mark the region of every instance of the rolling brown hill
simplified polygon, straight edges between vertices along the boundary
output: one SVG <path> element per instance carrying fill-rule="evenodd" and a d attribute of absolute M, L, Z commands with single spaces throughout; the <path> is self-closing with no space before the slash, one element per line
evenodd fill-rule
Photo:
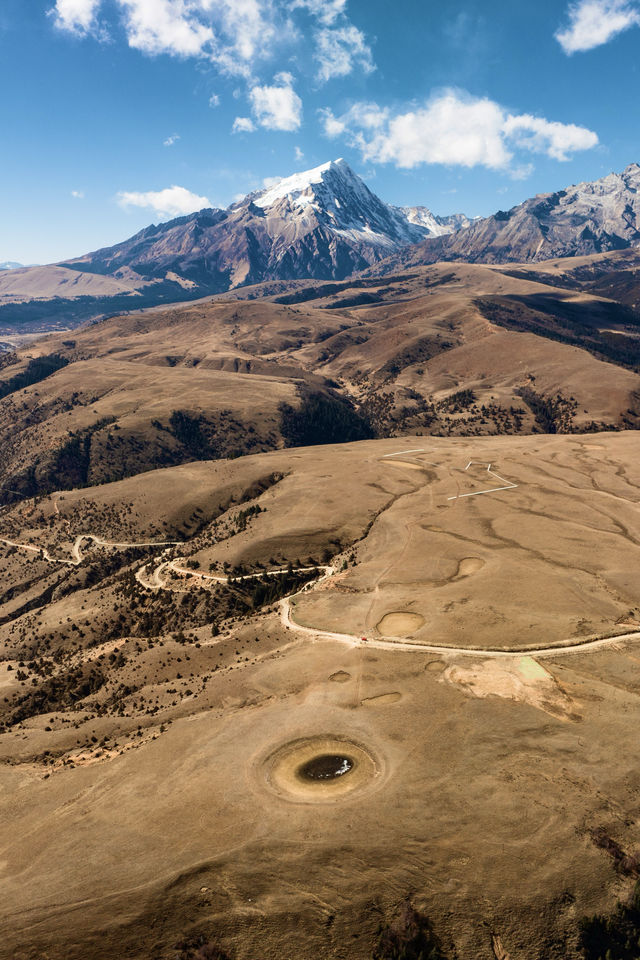
<path fill-rule="evenodd" d="M 634 307 L 594 294 L 589 264 L 564 261 L 532 268 L 440 264 L 391 278 L 297 285 L 289 294 L 262 287 L 242 291 L 247 300 L 222 298 L 111 319 L 68 334 L 55 334 L 4 358 L 0 376 L 0 438 L 4 452 L 0 480 L 5 496 L 23 495 L 117 479 L 156 467 L 196 460 L 225 458 L 287 446 L 411 434 L 462 436 L 636 428 L 640 411 L 640 319 Z"/>

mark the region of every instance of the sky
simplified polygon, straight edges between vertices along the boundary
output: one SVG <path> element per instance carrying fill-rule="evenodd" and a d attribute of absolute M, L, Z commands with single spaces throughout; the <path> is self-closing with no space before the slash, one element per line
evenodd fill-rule
<path fill-rule="evenodd" d="M 399 205 L 424 205 L 441 215 L 457 212 L 483 217 L 534 195 L 600 177 L 640 159 L 640 0 L 446 0 L 106 0 L 0 0 L 0 204 L 0 259 L 39 264 L 63 260 L 121 241 L 146 226 L 208 206 L 221 207 L 273 180 L 343 156 L 383 200 Z"/>

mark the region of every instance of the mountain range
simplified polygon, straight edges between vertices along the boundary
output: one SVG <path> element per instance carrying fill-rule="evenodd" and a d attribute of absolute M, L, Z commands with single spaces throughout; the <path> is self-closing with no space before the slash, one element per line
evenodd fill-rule
<path fill-rule="evenodd" d="M 582 183 L 554 193 L 538 195 L 507 211 L 499 211 L 491 217 L 474 222 L 467 231 L 451 236 L 431 238 L 384 264 L 383 272 L 410 265 L 435 263 L 441 261 L 461 261 L 475 263 L 535 263 L 552 259 L 597 254 L 640 246 L 640 164 L 632 163 L 620 174 L 612 173 L 594 182 Z"/>
<path fill-rule="evenodd" d="M 273 182 L 225 209 L 206 209 L 157 225 L 151 225 L 124 242 L 60 264 L 24 270 L 0 280 L 0 324 L 38 324 L 44 318 L 53 326 L 72 325 L 92 317 L 146 306 L 194 299 L 268 281 L 290 282 L 302 278 L 343 280 L 393 253 L 431 237 L 439 237 L 467 227 L 471 221 L 464 215 L 437 217 L 424 206 L 398 208 L 380 200 L 343 159 Z"/>
<path fill-rule="evenodd" d="M 7 270 L 0 279 L 0 331 L 68 328 L 86 320 L 146 307 L 196 299 L 266 283 L 258 294 L 278 292 L 303 280 L 340 281 L 363 272 L 365 276 L 388 276 L 408 268 L 444 261 L 478 263 L 537 263 L 551 259 L 630 251 L 633 289 L 637 286 L 635 260 L 640 242 L 640 165 L 632 163 L 621 174 L 611 173 L 601 180 L 534 197 L 508 211 L 499 211 L 488 218 L 472 220 L 462 214 L 439 218 L 424 206 L 396 207 L 379 199 L 343 159 L 273 182 L 224 209 L 207 209 L 144 229 L 126 241 L 57 265 Z"/>
<path fill-rule="evenodd" d="M 437 218 L 422 206 L 405 210 L 390 206 L 379 199 L 342 159 L 277 182 L 233 204 L 226 210 L 206 209 L 159 226 L 151 226 L 120 245 L 100 250 L 64 265 L 68 268 L 131 279 L 131 272 L 146 283 L 170 280 L 186 288 L 215 293 L 268 280 L 294 280 L 304 276 L 319 279 L 344 279 L 399 249 L 419 242 L 427 237 L 444 235 L 469 223 L 465 217 Z"/>

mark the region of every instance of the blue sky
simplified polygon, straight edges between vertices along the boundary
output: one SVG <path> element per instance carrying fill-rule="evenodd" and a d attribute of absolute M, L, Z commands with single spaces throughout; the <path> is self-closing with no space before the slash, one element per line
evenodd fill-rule
<path fill-rule="evenodd" d="M 2 116 L 0 261 L 45 262 L 60 260 L 124 239 L 142 227 L 204 204 L 224 206 L 275 176 L 285 176 L 343 155 L 383 199 L 398 204 L 425 204 L 435 212 L 486 215 L 536 194 L 598 177 L 640 159 L 640 73 L 640 0 L 539 0 L 535 4 L 513 0 L 309 0 L 56 0 L 2 0 L 0 11 L 0 70 L 2 74 Z"/>

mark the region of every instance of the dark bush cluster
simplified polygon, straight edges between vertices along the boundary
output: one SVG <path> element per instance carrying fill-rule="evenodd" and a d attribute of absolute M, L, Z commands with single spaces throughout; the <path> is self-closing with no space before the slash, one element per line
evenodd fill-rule
<path fill-rule="evenodd" d="M 31 359 L 24 370 L 20 373 L 0 383 L 0 398 L 5 397 L 21 389 L 38 383 L 50 376 L 58 370 L 68 365 L 69 360 L 57 354 L 53 354 Z"/>
<path fill-rule="evenodd" d="M 299 409 L 285 403 L 280 405 L 280 429 L 286 443 L 290 447 L 352 442 L 372 438 L 374 434 L 370 424 L 364 417 L 358 414 L 350 402 L 329 394 L 312 393 L 303 395 Z"/>

